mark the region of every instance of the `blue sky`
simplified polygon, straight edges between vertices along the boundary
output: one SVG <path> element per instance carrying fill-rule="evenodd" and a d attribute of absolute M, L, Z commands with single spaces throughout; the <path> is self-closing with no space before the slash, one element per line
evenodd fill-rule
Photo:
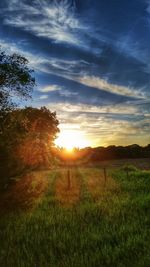
<path fill-rule="evenodd" d="M 2 47 L 10 52 L 18 52 L 24 55 L 29 61 L 31 67 L 35 70 L 35 74 L 37 86 L 34 91 L 33 100 L 31 104 L 38 107 L 45 104 L 51 111 L 56 110 L 60 123 L 60 127 L 62 131 L 73 131 L 78 134 L 80 132 L 88 142 L 86 143 L 91 146 L 116 144 L 121 145 L 136 143 L 144 145 L 150 142 L 149 134 L 150 130 L 150 37 L 150 1 L 148 0 L 72 0 L 35 0 L 31 1 L 27 0 L 1 0 L 0 5 L 0 42 Z"/>

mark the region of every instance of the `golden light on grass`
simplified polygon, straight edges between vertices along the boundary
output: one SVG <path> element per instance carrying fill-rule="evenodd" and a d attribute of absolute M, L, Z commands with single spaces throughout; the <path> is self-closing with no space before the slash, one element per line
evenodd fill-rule
<path fill-rule="evenodd" d="M 55 141 L 55 145 L 57 146 L 66 148 L 67 152 L 72 152 L 73 150 L 73 148 L 83 148 L 89 146 L 89 142 L 81 131 L 77 130 L 61 130 L 61 131 L 58 137 Z"/>

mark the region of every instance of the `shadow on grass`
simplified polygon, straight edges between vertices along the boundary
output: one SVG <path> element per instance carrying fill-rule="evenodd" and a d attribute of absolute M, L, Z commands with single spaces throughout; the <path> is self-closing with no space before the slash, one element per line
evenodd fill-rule
<path fill-rule="evenodd" d="M 11 185 L 8 189 L 8 190 L 0 194 L 0 214 L 4 214 L 10 212 L 18 212 L 22 210 L 26 210 L 33 207 L 44 193 L 47 187 L 48 183 L 46 179 L 45 178 L 44 172 L 36 172 L 34 173 L 30 173 L 18 178 L 18 179 L 13 180 Z"/>

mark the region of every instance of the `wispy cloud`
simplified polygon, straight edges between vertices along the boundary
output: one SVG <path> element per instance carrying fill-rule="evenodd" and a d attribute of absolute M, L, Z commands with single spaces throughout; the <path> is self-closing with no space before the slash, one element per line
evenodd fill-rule
<path fill-rule="evenodd" d="M 129 34 L 121 34 L 123 35 L 119 37 L 115 44 L 117 49 L 123 53 L 124 53 L 132 58 L 134 58 L 145 65 L 145 66 L 149 66 L 149 50 L 145 48 L 145 49 L 143 48 L 141 43 L 134 40 L 133 35 L 132 37 L 131 33 Z M 150 69 L 147 68 L 149 71 L 150 73 Z"/>
<path fill-rule="evenodd" d="M 55 58 L 50 56 L 49 58 L 43 57 L 45 56 L 34 55 L 30 52 L 24 51 L 23 54 L 29 61 L 31 66 L 37 71 L 44 72 L 50 74 L 54 74 L 61 77 L 77 82 L 84 85 L 108 92 L 124 96 L 140 98 L 144 98 L 148 97 L 148 92 L 144 90 L 146 88 L 142 87 L 137 89 L 131 86 L 124 86 L 111 83 L 107 78 L 102 78 L 99 76 L 90 75 L 91 68 L 97 69 L 97 65 L 93 63 L 91 67 L 88 61 L 82 60 L 68 60 Z M 74 96 L 78 94 L 70 91 L 70 88 L 65 88 L 65 86 L 60 86 L 55 84 L 51 84 L 44 87 L 39 88 L 38 90 L 44 93 L 49 92 L 59 91 L 61 96 L 67 96 L 65 97 Z M 6 50 L 12 53 L 16 52 L 22 54 L 21 47 L 12 42 L 11 43 L 6 41 L 0 40 L 2 47 Z"/>
<path fill-rule="evenodd" d="M 76 45 L 80 44 L 80 40 L 77 38 L 76 31 L 85 29 L 85 26 L 83 26 L 76 14 L 76 7 L 75 0 L 71 1 L 67 0 L 54 0 L 50 1 L 46 0 L 40 1 L 33 1 L 32 4 L 25 0 L 21 1 L 17 0 L 13 0 L 11 1 L 7 1 L 7 7 L 1 10 L 1 13 L 5 11 L 7 14 L 4 20 L 5 24 L 21 28 L 27 31 L 31 32 L 37 36 L 49 38 L 55 42 L 63 42 Z"/>
<path fill-rule="evenodd" d="M 144 98 L 144 92 L 140 91 L 141 90 L 136 90 L 136 89 L 111 83 L 106 80 L 99 77 L 84 75 L 75 79 L 79 81 L 79 82 L 85 85 L 93 87 L 98 89 L 107 91 L 108 92 L 118 94 L 127 96 L 134 97 Z"/>
<path fill-rule="evenodd" d="M 150 15 L 150 0 L 145 0 L 145 2 L 147 5 L 147 11 Z"/>
<path fill-rule="evenodd" d="M 67 114 L 71 114 L 71 117 L 73 113 L 77 115 L 78 114 L 87 114 L 92 116 L 96 114 L 100 116 L 104 115 L 110 115 L 112 114 L 118 116 L 119 114 L 122 118 L 125 116 L 134 118 L 138 116 L 142 116 L 150 117 L 150 101 L 142 100 L 139 101 L 133 102 L 129 102 L 124 104 L 120 104 L 105 106 L 98 106 L 82 104 L 78 103 L 79 104 L 74 104 L 59 102 L 57 104 L 57 109 L 55 104 L 48 104 L 49 109 L 50 108 L 58 110 L 57 111 L 60 115 L 64 113 Z"/>
<path fill-rule="evenodd" d="M 68 90 L 65 89 L 60 91 L 60 95 L 66 97 L 74 97 L 78 95 L 78 93 L 76 92 L 72 92 Z"/>
<path fill-rule="evenodd" d="M 62 131 L 66 130 L 68 131 L 73 128 L 73 129 L 77 129 L 82 132 L 84 132 L 84 136 L 88 139 L 93 141 L 89 144 L 93 146 L 102 145 L 110 145 L 115 144 L 122 145 L 126 145 L 133 142 L 143 145 L 147 144 L 149 139 L 150 123 L 150 115 L 145 116 L 145 114 L 142 115 L 140 106 L 130 104 L 122 106 L 122 105 L 109 106 L 109 108 L 103 107 L 97 107 L 78 104 L 79 105 L 74 105 L 62 103 L 57 103 L 57 106 L 52 104 L 48 105 L 51 110 L 56 109 L 57 113 L 60 123 L 60 127 Z"/>
<path fill-rule="evenodd" d="M 60 96 L 69 97 L 77 96 L 79 94 L 76 92 L 72 92 L 67 89 L 63 86 L 61 86 L 53 84 L 54 85 L 48 85 L 44 87 L 39 88 L 38 91 L 42 93 L 45 93 L 58 92 Z M 46 98 L 45 97 L 45 95 L 41 96 L 40 98 L 42 99 Z M 47 96 L 46 94 L 47 98 L 46 96 L 47 99 L 48 98 L 48 94 Z"/>
<path fill-rule="evenodd" d="M 48 99 L 48 95 L 43 95 L 38 98 L 41 100 Z"/>
<path fill-rule="evenodd" d="M 48 85 L 42 88 L 39 88 L 38 91 L 45 93 L 57 91 L 62 90 L 60 89 L 62 88 L 57 85 Z"/>

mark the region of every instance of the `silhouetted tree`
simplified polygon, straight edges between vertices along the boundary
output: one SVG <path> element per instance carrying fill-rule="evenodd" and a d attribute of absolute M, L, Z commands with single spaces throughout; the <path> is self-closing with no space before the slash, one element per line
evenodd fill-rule
<path fill-rule="evenodd" d="M 8 55 L 3 51 L 0 48 L 0 110 L 7 110 L 13 107 L 15 103 L 14 98 L 18 98 L 17 97 L 25 99 L 29 97 L 31 97 L 32 90 L 35 84 L 35 80 L 32 76 L 33 69 L 32 71 L 28 66 L 28 60 L 22 56 L 21 56 L 17 54 Z"/>

